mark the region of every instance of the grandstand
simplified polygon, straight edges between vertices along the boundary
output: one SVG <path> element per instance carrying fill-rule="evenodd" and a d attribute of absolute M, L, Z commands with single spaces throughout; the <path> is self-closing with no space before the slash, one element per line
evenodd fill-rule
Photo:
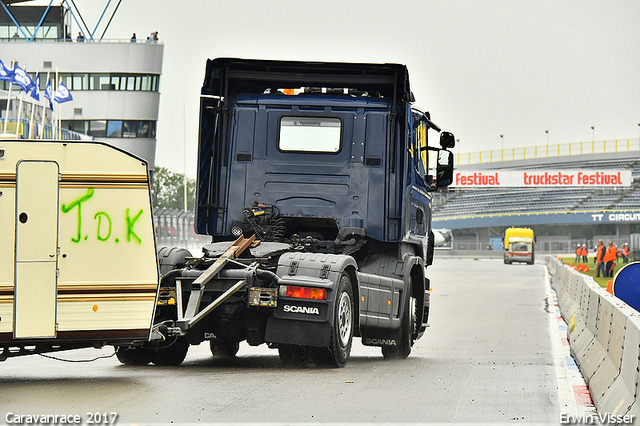
<path fill-rule="evenodd" d="M 620 246 L 625 242 L 630 243 L 632 251 L 640 252 L 640 139 L 619 141 L 605 141 L 526 148 L 458 155 L 456 171 L 476 171 L 569 170 L 592 171 L 622 170 L 631 172 L 631 185 L 614 187 L 501 187 L 453 187 L 434 195 L 433 228 L 453 229 L 454 241 L 453 248 L 459 250 L 469 249 L 480 250 L 499 248 L 499 241 L 505 228 L 511 226 L 531 226 L 538 236 L 536 249 L 540 252 L 572 252 L 576 244 L 586 244 L 590 250 L 597 244 L 598 239 L 611 240 Z"/>

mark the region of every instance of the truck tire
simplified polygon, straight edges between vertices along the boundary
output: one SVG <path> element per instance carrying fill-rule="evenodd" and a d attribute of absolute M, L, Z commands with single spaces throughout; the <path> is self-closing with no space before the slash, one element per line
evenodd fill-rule
<path fill-rule="evenodd" d="M 225 358 L 231 358 L 235 357 L 239 349 L 239 342 L 215 341 L 211 340 L 210 343 L 210 349 L 213 356 Z"/>
<path fill-rule="evenodd" d="M 405 308 L 400 333 L 400 340 L 396 346 L 382 346 L 382 352 L 384 359 L 405 359 L 410 355 L 413 344 L 413 335 L 416 326 L 415 305 L 415 298 L 409 297 L 405 303 Z"/>
<path fill-rule="evenodd" d="M 121 346 L 116 350 L 116 356 L 121 363 L 125 365 L 140 366 L 146 365 L 150 363 L 152 358 L 152 354 L 150 350 L 146 348 L 138 347 L 129 349 Z"/>
<path fill-rule="evenodd" d="M 188 351 L 189 345 L 188 341 L 184 338 L 180 337 L 176 337 L 175 340 L 167 345 L 153 349 L 153 355 L 151 361 L 154 364 L 160 366 L 176 366 L 181 364 L 186 357 Z"/>
<path fill-rule="evenodd" d="M 334 311 L 334 324 L 332 328 L 331 343 L 329 349 L 329 365 L 341 368 L 345 366 L 349 358 L 352 345 L 354 324 L 354 299 L 350 276 L 343 272 L 341 276 L 337 287 Z"/>

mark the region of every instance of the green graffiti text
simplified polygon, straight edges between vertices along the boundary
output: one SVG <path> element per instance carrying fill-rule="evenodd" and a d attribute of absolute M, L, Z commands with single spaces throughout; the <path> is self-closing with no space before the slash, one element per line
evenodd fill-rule
<path fill-rule="evenodd" d="M 67 205 L 64 203 L 61 207 L 62 213 L 67 213 L 77 206 L 78 208 L 77 236 L 70 239 L 77 244 L 81 239 L 82 215 L 81 207 L 82 203 L 90 199 L 94 194 L 94 188 L 88 188 L 87 193 L 83 196 L 74 201 Z"/>
<path fill-rule="evenodd" d="M 85 211 L 91 206 L 87 201 L 91 199 L 94 195 L 94 188 L 88 188 L 86 194 L 67 204 L 61 204 L 61 211 L 65 214 L 70 212 L 77 207 L 77 233 L 70 239 L 74 243 L 79 243 L 82 241 L 89 241 L 89 235 L 83 233 L 83 203 Z M 112 238 L 114 220 L 111 219 L 114 215 L 102 210 L 94 213 L 93 216 L 96 229 L 95 233 L 97 241 L 104 242 L 111 240 L 116 243 L 120 242 L 122 236 Z M 130 213 L 130 209 L 126 208 L 122 224 L 122 227 L 115 227 L 126 233 L 126 241 L 141 244 L 142 240 L 137 234 L 134 229 L 137 222 L 143 214 L 143 209 L 141 209 L 132 217 Z"/>
<path fill-rule="evenodd" d="M 111 228 L 112 224 L 111 219 L 107 213 L 105 212 L 99 212 L 94 215 L 94 219 L 98 219 L 97 232 L 97 239 L 100 241 L 104 241 L 108 240 L 111 234 Z M 100 230 L 101 231 L 102 220 L 103 216 L 105 218 L 108 224 L 107 228 L 107 232 L 106 236 L 101 236 Z"/>

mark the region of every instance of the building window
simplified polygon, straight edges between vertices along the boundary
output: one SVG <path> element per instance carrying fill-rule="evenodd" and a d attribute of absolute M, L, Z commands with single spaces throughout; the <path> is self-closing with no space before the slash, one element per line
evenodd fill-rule
<path fill-rule="evenodd" d="M 106 137 L 107 133 L 107 124 L 106 120 L 95 120 L 89 122 L 89 130 L 87 134 L 94 137 Z"/>
<path fill-rule="evenodd" d="M 57 78 L 71 91 L 99 90 L 104 91 L 158 91 L 158 83 L 159 79 L 157 75 L 131 74 L 85 73 L 59 73 Z M 47 84 L 46 74 L 41 72 L 41 77 L 40 86 L 43 91 Z M 0 89 L 8 90 L 10 82 L 0 81 Z M 55 81 L 55 74 L 49 72 L 51 81 Z M 35 73 L 31 71 L 30 75 L 35 81 Z"/>
<path fill-rule="evenodd" d="M 113 138 L 117 138 L 122 137 L 122 121 L 116 120 L 109 120 L 107 126 L 107 137 Z"/>
<path fill-rule="evenodd" d="M 86 134 L 96 138 L 104 137 L 113 138 L 150 138 L 154 139 L 156 136 L 156 121 L 126 120 L 62 120 L 62 127 L 76 132 Z"/>

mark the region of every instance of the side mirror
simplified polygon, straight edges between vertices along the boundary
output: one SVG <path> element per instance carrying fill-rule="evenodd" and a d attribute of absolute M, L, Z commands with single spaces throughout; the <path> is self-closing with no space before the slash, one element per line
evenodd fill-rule
<path fill-rule="evenodd" d="M 447 149 L 451 149 L 455 147 L 455 139 L 453 134 L 449 132 L 444 132 L 443 130 L 440 135 L 440 144 L 442 148 Z"/>
<path fill-rule="evenodd" d="M 453 182 L 454 168 L 454 157 L 452 152 L 445 150 L 441 150 L 438 152 L 438 156 L 436 172 L 436 183 L 437 187 L 444 187 L 448 186 Z M 453 139 L 453 135 L 449 134 Z"/>

